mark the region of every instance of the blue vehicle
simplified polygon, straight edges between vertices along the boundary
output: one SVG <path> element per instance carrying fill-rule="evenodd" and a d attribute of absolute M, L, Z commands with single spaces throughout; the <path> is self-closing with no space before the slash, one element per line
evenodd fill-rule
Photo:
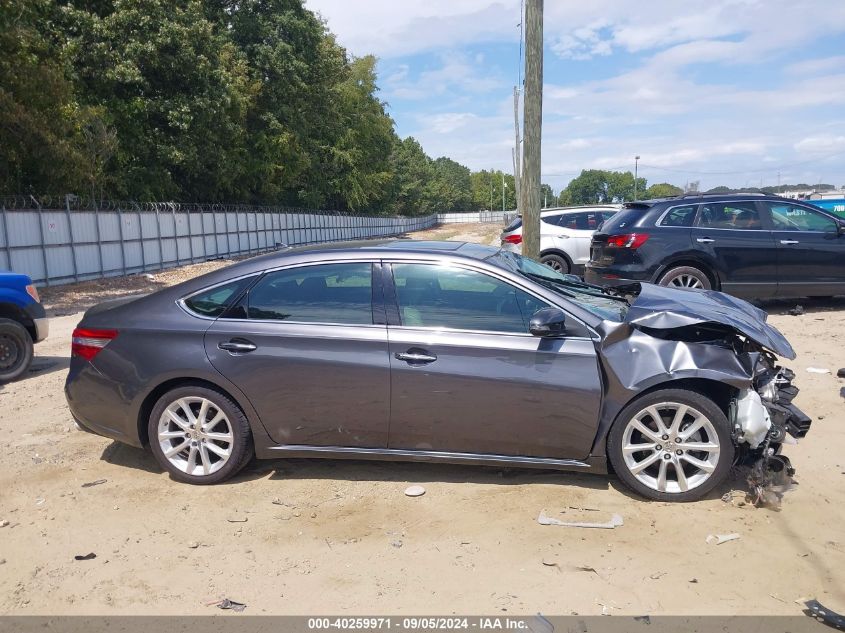
<path fill-rule="evenodd" d="M 31 280 L 28 276 L 7 271 L 0 271 L 0 382 L 7 382 L 18 378 L 27 371 L 33 358 L 33 344 L 44 340 L 48 334 L 48 320 L 37 291 Z"/>

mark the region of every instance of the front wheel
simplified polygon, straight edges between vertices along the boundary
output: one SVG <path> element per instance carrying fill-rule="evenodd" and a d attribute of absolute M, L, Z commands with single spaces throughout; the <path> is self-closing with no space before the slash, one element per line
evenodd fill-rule
<path fill-rule="evenodd" d="M 0 319 L 0 383 L 15 380 L 25 373 L 31 364 L 33 357 L 33 342 L 28 331 L 19 322 L 9 319 Z"/>
<path fill-rule="evenodd" d="M 219 483 L 232 477 L 246 465 L 253 456 L 254 448 L 249 424 L 241 408 L 226 395 L 216 390 L 198 385 L 186 385 L 165 393 L 154 406 L 148 424 L 148 431 L 151 449 L 159 464 L 177 480 L 182 482 L 202 485 Z"/>
<path fill-rule="evenodd" d="M 631 403 L 620 413 L 609 434 L 607 448 L 610 461 L 616 473 L 625 484 L 640 495 L 649 499 L 663 501 L 694 501 L 703 497 L 727 477 L 733 460 L 735 448 L 731 437 L 730 426 L 725 414 L 711 399 L 697 392 L 683 389 L 666 389 L 653 392 Z"/>

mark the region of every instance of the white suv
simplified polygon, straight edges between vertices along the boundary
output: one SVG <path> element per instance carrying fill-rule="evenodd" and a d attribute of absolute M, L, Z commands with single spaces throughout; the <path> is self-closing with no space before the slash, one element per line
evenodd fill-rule
<path fill-rule="evenodd" d="M 590 249 L 591 237 L 604 221 L 618 212 L 622 205 L 599 205 L 546 209 L 541 212 L 541 235 L 540 248 L 541 262 L 560 272 L 582 275 L 586 264 L 590 258 Z M 502 248 L 521 254 L 522 232 L 522 218 L 519 216 L 506 226 L 501 236 Z"/>

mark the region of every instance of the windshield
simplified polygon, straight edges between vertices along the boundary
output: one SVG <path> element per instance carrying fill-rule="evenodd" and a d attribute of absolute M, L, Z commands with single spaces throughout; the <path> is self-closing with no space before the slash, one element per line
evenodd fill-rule
<path fill-rule="evenodd" d="M 522 275 L 560 295 L 565 296 L 600 318 L 620 322 L 624 320 L 628 307 L 627 301 L 621 297 L 610 294 L 600 287 L 582 282 L 575 276 L 561 274 L 542 264 L 508 251 L 500 251 L 486 259 L 491 263 Z"/>

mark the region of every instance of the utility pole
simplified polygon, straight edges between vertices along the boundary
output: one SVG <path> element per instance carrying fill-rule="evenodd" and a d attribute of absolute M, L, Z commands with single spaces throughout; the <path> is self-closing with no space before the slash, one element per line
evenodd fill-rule
<path fill-rule="evenodd" d="M 637 201 L 637 192 L 638 166 L 638 162 L 641 156 L 637 155 L 635 157 L 635 163 L 634 186 L 634 201 Z"/>
<path fill-rule="evenodd" d="M 505 208 L 505 191 L 507 186 L 505 182 L 505 176 L 503 171 L 502 174 L 502 210 L 504 214 Z"/>
<path fill-rule="evenodd" d="M 491 167 L 490 176 L 490 208 L 489 206 L 491 213 L 493 210 L 493 171 Z"/>
<path fill-rule="evenodd" d="M 513 155 L 514 169 L 515 193 L 517 204 L 517 213 L 519 213 L 520 199 L 521 162 L 520 158 L 522 150 L 521 145 L 519 121 L 518 111 L 519 101 L 519 89 L 516 85 L 514 88 L 514 117 L 515 143 Z"/>
<path fill-rule="evenodd" d="M 543 0 L 526 0 L 526 13 L 524 17 L 525 31 L 525 72 L 523 121 L 524 127 L 523 160 L 519 207 L 523 215 L 523 255 L 535 259 L 539 259 L 540 242 L 540 212 L 542 112 L 543 64 Z"/>

